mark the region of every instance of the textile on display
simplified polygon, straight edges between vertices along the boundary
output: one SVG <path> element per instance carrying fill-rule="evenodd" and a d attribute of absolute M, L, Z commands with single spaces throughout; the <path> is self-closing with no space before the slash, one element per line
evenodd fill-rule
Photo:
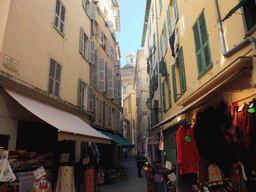
<path fill-rule="evenodd" d="M 74 171 L 73 167 L 69 166 L 61 166 L 59 169 L 59 171 L 57 183 L 56 188 L 56 192 L 71 192 L 75 191 L 74 173 Z"/>

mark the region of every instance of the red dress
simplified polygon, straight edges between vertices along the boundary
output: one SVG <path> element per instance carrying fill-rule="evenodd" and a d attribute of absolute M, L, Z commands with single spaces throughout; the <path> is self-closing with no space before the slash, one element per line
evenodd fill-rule
<path fill-rule="evenodd" d="M 177 155 L 177 159 L 179 166 L 179 170 L 180 174 L 187 174 L 194 173 L 198 171 L 198 167 L 197 164 L 200 159 L 195 141 L 194 136 L 194 130 L 193 132 L 190 128 L 186 129 L 182 126 L 180 126 L 179 130 L 178 130 L 176 135 Z M 186 139 L 187 136 L 187 141 Z M 191 142 L 190 140 L 191 137 Z"/>

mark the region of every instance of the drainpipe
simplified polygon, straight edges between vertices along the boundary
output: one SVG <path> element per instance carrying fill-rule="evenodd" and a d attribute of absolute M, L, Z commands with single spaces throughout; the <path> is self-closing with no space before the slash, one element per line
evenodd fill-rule
<path fill-rule="evenodd" d="M 241 42 L 230 50 L 228 51 L 226 51 L 226 47 L 223 33 L 222 24 L 221 22 L 219 9 L 217 0 L 213 0 L 215 11 L 216 14 L 218 27 L 220 39 L 221 45 L 222 53 L 224 57 L 229 57 L 231 56 L 238 51 L 250 44 L 252 45 L 253 52 L 253 56 L 255 59 L 256 62 L 256 39 L 253 37 L 248 37 Z"/>

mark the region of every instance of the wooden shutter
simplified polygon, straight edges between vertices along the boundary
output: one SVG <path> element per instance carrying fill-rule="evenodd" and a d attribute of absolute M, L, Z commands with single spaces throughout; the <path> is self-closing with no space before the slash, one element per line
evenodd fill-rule
<path fill-rule="evenodd" d="M 180 85 L 181 93 L 184 93 L 186 90 L 186 78 L 185 73 L 184 60 L 183 51 L 183 47 L 181 47 L 178 51 L 178 55 L 179 69 L 180 81 Z"/>
<path fill-rule="evenodd" d="M 80 29 L 80 36 L 79 47 L 79 51 L 82 55 L 84 57 L 85 56 L 84 53 L 85 55 L 84 50 L 85 47 L 84 42 L 84 31 L 82 27 Z"/>
<path fill-rule="evenodd" d="M 112 107 L 110 106 L 108 106 L 108 127 L 111 128 L 112 126 Z"/>
<path fill-rule="evenodd" d="M 171 100 L 171 96 L 170 83 L 170 76 L 168 72 L 167 76 L 167 80 L 168 92 L 169 108 L 170 107 L 172 106 Z"/>
<path fill-rule="evenodd" d="M 87 39 L 87 35 L 84 39 L 84 41 L 85 47 L 84 45 L 85 49 L 84 47 L 85 51 L 84 56 L 87 61 L 89 61 L 90 46 L 90 42 L 88 38 Z"/>
<path fill-rule="evenodd" d="M 166 111 L 166 98 L 165 87 L 165 83 L 163 80 L 162 84 L 162 88 L 163 102 L 163 110 Z"/>
<path fill-rule="evenodd" d="M 114 77 L 114 103 L 117 104 L 118 104 L 118 88 L 117 77 Z"/>
<path fill-rule="evenodd" d="M 102 31 L 100 26 L 98 24 L 98 40 L 99 44 L 102 44 Z"/>
<path fill-rule="evenodd" d="M 210 48 L 209 44 L 208 35 L 206 27 L 205 17 L 203 12 L 199 17 L 199 18 L 193 27 L 194 36 L 195 44 L 196 55 L 197 59 L 198 71 L 199 76 L 201 76 L 207 70 L 211 67 L 212 67 L 212 63 L 211 59 Z"/>
<path fill-rule="evenodd" d="M 161 12 L 162 6 L 162 0 L 159 0 L 159 4 L 160 10 Z"/>
<path fill-rule="evenodd" d="M 88 111 L 93 112 L 93 93 L 94 95 L 93 88 L 92 87 L 88 86 Z"/>
<path fill-rule="evenodd" d="M 94 40 L 90 39 L 89 38 L 89 42 L 90 46 L 88 47 L 90 47 L 89 52 L 90 50 L 89 55 L 89 62 L 93 64 L 95 64 L 95 44 Z"/>
<path fill-rule="evenodd" d="M 166 26 L 166 22 L 165 20 L 163 28 L 164 38 L 164 55 L 166 53 L 167 49 L 167 39 Z"/>
<path fill-rule="evenodd" d="M 98 119 L 99 125 L 102 125 L 103 123 L 103 101 L 101 100 L 97 101 L 99 102 L 98 109 Z"/>
<path fill-rule="evenodd" d="M 93 78 L 93 84 L 91 84 L 95 87 L 98 86 L 98 77 L 99 63 L 99 50 L 96 50 L 95 53 L 95 65 L 92 67 L 94 67 Z"/>
<path fill-rule="evenodd" d="M 172 65 L 172 74 L 173 86 L 174 100 L 175 101 L 177 101 L 177 89 L 176 78 L 175 65 Z"/>
<path fill-rule="evenodd" d="M 116 116 L 115 120 L 116 122 L 116 130 L 119 131 L 120 125 L 119 121 L 120 123 L 120 111 L 119 110 L 115 110 Z"/>
<path fill-rule="evenodd" d="M 168 32 L 168 36 L 169 34 L 168 38 L 170 38 L 172 34 L 171 27 L 171 20 L 170 13 L 170 9 L 168 6 L 167 11 L 167 18 Z"/>
<path fill-rule="evenodd" d="M 59 96 L 60 85 L 61 71 L 61 64 L 60 66 L 57 62 L 56 64 L 56 69 L 55 84 L 55 88 L 54 86 L 55 94 L 53 95 L 58 96 Z"/>
<path fill-rule="evenodd" d="M 111 47 L 110 42 L 107 38 L 107 55 L 110 55 L 111 52 L 110 45 Z"/>
<path fill-rule="evenodd" d="M 65 14 L 66 10 L 63 4 L 58 0 L 56 1 L 55 16 L 55 20 L 54 25 L 58 30 L 61 34 L 64 34 L 64 30 Z"/>
<path fill-rule="evenodd" d="M 52 58 L 50 61 L 49 79 L 48 90 L 48 92 L 51 94 L 53 94 L 54 86 L 55 69 L 55 62 Z"/>
<path fill-rule="evenodd" d="M 90 10 L 91 8 L 90 13 L 90 17 L 92 20 L 96 20 L 97 6 L 96 5 L 92 3 L 91 5 L 90 3 Z"/>
<path fill-rule="evenodd" d="M 99 69 L 98 67 L 99 71 L 98 79 L 99 87 L 99 91 L 104 92 L 105 92 L 105 59 L 102 57 L 100 57 L 99 60 Z"/>
<path fill-rule="evenodd" d="M 109 98 L 115 99 L 114 98 L 114 85 L 113 74 L 113 70 L 112 68 L 108 68 L 108 74 L 107 76 L 108 80 L 108 84 L 107 88 L 108 94 L 107 93 L 108 97 Z"/>
<path fill-rule="evenodd" d="M 173 9 L 174 13 L 175 23 L 177 22 L 178 18 L 178 13 L 177 4 L 176 0 L 173 0 Z"/>
<path fill-rule="evenodd" d="M 122 94 L 121 96 L 122 83 L 121 79 L 119 76 L 118 83 L 118 102 L 121 102 Z"/>
<path fill-rule="evenodd" d="M 160 56 L 161 60 L 163 57 L 163 53 L 162 40 L 162 36 L 160 34 Z"/>

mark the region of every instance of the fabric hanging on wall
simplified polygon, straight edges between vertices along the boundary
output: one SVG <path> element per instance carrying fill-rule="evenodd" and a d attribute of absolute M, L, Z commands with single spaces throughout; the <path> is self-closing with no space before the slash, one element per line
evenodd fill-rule
<path fill-rule="evenodd" d="M 63 166 L 59 168 L 59 172 L 58 177 L 56 188 L 56 192 L 68 192 L 75 191 L 74 173 L 74 168 L 70 166 Z"/>

